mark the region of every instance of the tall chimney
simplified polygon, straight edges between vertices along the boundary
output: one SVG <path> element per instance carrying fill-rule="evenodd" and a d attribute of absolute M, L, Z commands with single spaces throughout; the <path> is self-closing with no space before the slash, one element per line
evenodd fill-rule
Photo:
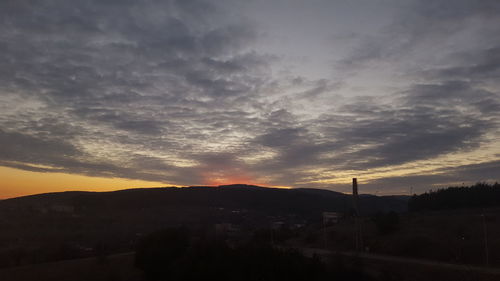
<path fill-rule="evenodd" d="M 355 214 L 355 216 L 358 216 L 359 212 L 358 205 L 358 193 L 357 178 L 353 178 L 352 180 L 352 184 L 353 192 L 352 190 L 353 200 L 353 207 Z"/>
<path fill-rule="evenodd" d="M 354 237 L 355 243 L 355 247 L 356 251 L 362 251 L 363 249 L 363 242 L 362 225 L 362 221 L 359 216 L 359 198 L 358 193 L 357 178 L 353 178 L 352 184 L 353 186 L 352 197 L 353 195 L 353 204 L 354 214 L 355 230 Z"/>

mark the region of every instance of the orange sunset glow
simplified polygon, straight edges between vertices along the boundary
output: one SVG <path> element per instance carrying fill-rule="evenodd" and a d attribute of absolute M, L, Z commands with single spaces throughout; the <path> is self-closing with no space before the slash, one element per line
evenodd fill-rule
<path fill-rule="evenodd" d="M 83 190 L 90 191 L 110 191 L 131 188 L 137 188 L 173 186 L 165 183 L 136 180 L 132 180 L 116 178 L 110 178 L 92 177 L 80 175 L 57 173 L 39 173 L 4 167 L 0 167 L 0 177 L 2 181 L 0 189 L 1 191 L 0 198 L 3 199 L 34 194 L 65 191 L 79 191 Z"/>

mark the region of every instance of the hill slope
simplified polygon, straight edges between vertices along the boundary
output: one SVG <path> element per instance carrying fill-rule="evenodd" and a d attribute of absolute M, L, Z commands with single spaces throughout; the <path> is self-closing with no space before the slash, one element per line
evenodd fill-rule
<path fill-rule="evenodd" d="M 179 188 L 172 187 L 164 188 L 130 189 L 111 192 L 70 192 L 50 193 L 21 197 L 0 201 L 0 210 L 5 208 L 23 210 L 30 209 L 34 211 L 46 209 L 49 211 L 56 206 L 70 206 L 75 212 L 84 211 L 112 211 L 129 210 L 162 207 L 174 207 L 182 209 L 217 208 L 243 209 L 253 211 L 264 212 L 270 215 L 283 214 L 294 214 L 308 216 L 318 216 L 324 211 L 348 212 L 352 204 L 352 196 L 332 191 L 317 189 L 287 189 L 267 188 L 249 185 L 227 185 L 218 187 L 198 186 Z M 406 198 L 387 196 L 383 197 L 371 196 L 360 197 L 361 213 L 369 214 L 379 211 L 393 210 L 399 212 L 406 211 Z"/>
<path fill-rule="evenodd" d="M 118 252 L 131 250 L 137 238 L 145 234 L 162 228 L 183 225 L 195 229 L 214 229 L 214 223 L 230 223 L 237 226 L 244 233 L 250 233 L 255 229 L 269 227 L 271 223 L 279 221 L 290 225 L 320 222 L 322 212 L 326 211 L 349 212 L 351 205 L 351 196 L 331 191 L 310 189 L 280 189 L 241 185 L 216 187 L 204 187 L 133 189 L 110 192 L 71 192 L 51 193 L 8 199 L 0 202 L 0 267 L 53 260 L 83 257 L 98 254 L 96 251 Z M 383 210 L 405 211 L 407 201 L 396 198 L 371 196 L 360 199 L 363 214 L 367 214 Z"/>

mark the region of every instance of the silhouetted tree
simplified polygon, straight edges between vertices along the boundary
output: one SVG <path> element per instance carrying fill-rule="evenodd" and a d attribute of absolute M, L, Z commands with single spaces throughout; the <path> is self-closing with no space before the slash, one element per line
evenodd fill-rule
<path fill-rule="evenodd" d="M 436 191 L 430 191 L 420 195 L 415 195 L 411 197 L 408 203 L 408 208 L 410 211 L 433 210 L 453 209 L 462 208 L 476 208 L 500 206 L 500 184 L 496 183 L 492 184 L 482 183 L 478 183 L 472 186 L 451 187 L 444 189 L 440 189 Z"/>
<path fill-rule="evenodd" d="M 379 213 L 374 216 L 373 219 L 379 233 L 384 235 L 392 233 L 398 230 L 400 225 L 400 221 L 399 216 L 396 212 L 392 211 L 391 212 L 385 213 Z"/>
<path fill-rule="evenodd" d="M 185 254 L 189 245 L 189 238 L 188 231 L 183 228 L 177 228 L 173 229 L 167 229 L 153 233 L 140 240 L 136 249 L 135 262 L 136 267 L 140 268 L 145 274 L 147 279 L 152 280 L 168 280 L 168 276 L 175 270 L 175 265 Z"/>
<path fill-rule="evenodd" d="M 230 247 L 221 240 L 203 239 L 189 239 L 186 234 L 175 230 L 168 230 L 146 237 L 138 246 L 136 260 L 137 266 L 144 271 L 147 280 L 181 280 L 185 281 L 206 280 L 231 281 L 235 280 L 246 281 L 268 280 L 272 281 L 333 280 L 373 280 L 362 273 L 337 268 L 331 272 L 319 258 L 308 258 L 296 251 L 276 248 L 265 242 L 255 239 L 235 247 Z"/>

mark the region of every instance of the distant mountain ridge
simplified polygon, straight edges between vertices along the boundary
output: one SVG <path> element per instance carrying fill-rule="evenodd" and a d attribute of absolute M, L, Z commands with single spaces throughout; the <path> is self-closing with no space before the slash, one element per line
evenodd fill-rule
<path fill-rule="evenodd" d="M 37 206 L 58 204 L 87 209 L 91 208 L 106 209 L 115 208 L 119 209 L 142 208 L 151 208 L 157 206 L 176 206 L 182 209 L 189 207 L 204 208 L 220 207 L 249 209 L 261 212 L 278 213 L 293 213 L 297 212 L 303 215 L 318 215 L 323 211 L 348 212 L 353 202 L 350 195 L 328 190 L 305 188 L 289 189 L 271 188 L 253 185 L 241 184 L 231 185 L 148 188 L 141 188 L 104 192 L 71 191 L 39 194 L 7 199 L 0 202 L 0 208 L 7 206 L 13 206 L 30 205 Z M 406 211 L 406 197 L 376 196 L 361 196 L 360 201 L 360 208 L 363 213 L 369 214 L 379 211 L 392 211 L 402 212 Z"/>

